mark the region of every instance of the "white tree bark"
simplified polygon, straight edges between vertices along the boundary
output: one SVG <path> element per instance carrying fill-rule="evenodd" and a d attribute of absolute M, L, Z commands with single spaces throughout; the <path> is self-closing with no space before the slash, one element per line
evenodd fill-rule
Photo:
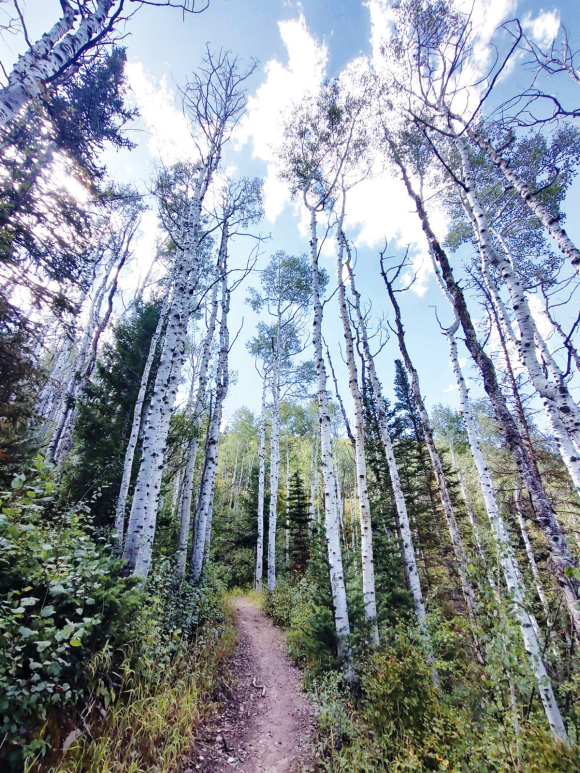
<path fill-rule="evenodd" d="M 280 394 L 280 361 L 281 357 L 280 346 L 281 331 L 280 304 L 278 302 L 278 311 L 276 341 L 273 348 L 271 388 L 272 392 L 272 407 L 270 449 L 270 496 L 269 517 L 267 586 L 269 591 L 273 591 L 276 586 L 276 548 L 277 514 L 279 475 L 280 456 L 279 445 L 280 420 L 279 416 Z"/>
<path fill-rule="evenodd" d="M 441 461 L 435 444 L 431 422 L 422 397 L 418 373 L 413 364 L 407 349 L 399 305 L 392 286 L 383 270 L 383 275 L 391 302 L 395 311 L 396 328 L 399 347 L 408 373 L 410 377 L 413 398 L 420 420 L 424 438 L 426 443 L 436 480 L 455 556 L 463 594 L 472 623 L 476 620 L 477 614 L 474 590 L 468 575 L 468 563 L 462 537 L 456 519 Z M 352 276 L 351 264 L 349 260 L 349 270 Z"/>
<path fill-rule="evenodd" d="M 531 617 L 526 608 L 524 590 L 518 578 L 518 572 L 509 540 L 501 515 L 498 508 L 490 475 L 482 454 L 474 422 L 469 405 L 467 389 L 460 367 L 454 335 L 460 323 L 457 318 L 454 325 L 446 331 L 449 344 L 452 365 L 460 395 L 461 407 L 471 450 L 478 472 L 481 488 L 493 535 L 496 542 L 506 584 L 514 604 L 514 611 L 518 618 L 525 647 L 529 657 L 529 661 L 551 730 L 557 740 L 567 744 L 568 740 L 566 730 L 554 694 L 551 682 L 544 665 L 540 647 Z"/>
<path fill-rule="evenodd" d="M 463 139 L 458 138 L 455 143 L 461 156 L 466 195 L 474 220 L 474 229 L 482 259 L 495 265 L 501 273 L 508 289 L 521 337 L 515 340 L 521 360 L 525 366 L 533 386 L 544 399 L 551 402 L 558 412 L 561 423 L 565 426 L 571 438 L 580 444 L 580 411 L 571 396 L 563 380 L 558 384 L 554 384 L 545 377 L 536 353 L 536 340 L 538 336 L 525 293 L 509 258 L 509 253 L 501 255 L 495 248 L 489 237 L 490 231 L 486 216 L 479 200 L 468 152 Z M 564 460 L 568 465 L 572 464 L 571 474 L 580 481 L 580 459 L 577 453 L 573 463 L 569 458 Z M 507 247 L 502 239 L 502 246 L 507 252 Z M 552 359 L 548 351 L 548 360 Z M 550 412 L 552 407 L 546 409 Z"/>
<path fill-rule="evenodd" d="M 535 558 L 533 549 L 520 505 L 520 489 L 517 485 L 514 496 L 516 516 L 530 567 L 535 583 L 537 592 L 541 602 L 547 620 L 550 620 L 549 607 L 537 565 Z"/>
<path fill-rule="evenodd" d="M 425 652 L 430 664 L 433 660 L 432 648 L 429 634 L 426 625 L 426 615 L 409 519 L 389 431 L 382 393 L 369 345 L 365 321 L 361 311 L 360 302 L 360 295 L 356 289 L 354 282 L 354 276 L 351 270 L 351 290 L 354 300 L 354 308 L 363 346 L 363 353 L 373 392 L 378 418 L 380 434 L 387 460 L 399 523 L 402 544 L 405 572 L 413 600 L 416 618 L 423 639 Z M 434 670 L 434 680 L 438 682 L 438 676 Z"/>
<path fill-rule="evenodd" d="M 347 310 L 345 287 L 343 274 L 344 266 L 345 237 L 342 229 L 344 218 L 344 201 L 338 224 L 337 280 L 338 288 L 338 300 L 345 342 L 346 360 L 349 373 L 349 387 L 354 406 L 355 416 L 355 457 L 361 533 L 361 552 L 363 595 L 366 621 L 369 626 L 372 646 L 377 647 L 379 643 L 376 598 L 371 516 L 365 453 L 364 407 L 358 380 L 353 337 Z"/>
<path fill-rule="evenodd" d="M 154 388 L 152 394 L 143 437 L 141 462 L 134 491 L 123 556 L 126 561 L 126 573 L 133 573 L 144 538 L 145 526 L 155 521 L 159 498 L 159 473 L 162 469 L 170 414 L 173 407 L 184 351 L 190 308 L 190 288 L 195 287 L 198 280 L 199 257 L 197 251 L 202 198 L 207 170 L 204 166 L 199 172 L 195 191 L 182 230 L 182 248 L 178 253 L 175 274 L 175 287 L 169 312 L 167 328 Z M 144 555 L 140 566 L 149 565 L 149 559 Z M 151 543 L 145 550 L 153 549 Z M 154 514 L 149 517 L 149 509 Z M 149 525 L 149 535 L 153 531 Z"/>
<path fill-rule="evenodd" d="M 218 286 L 218 278 L 221 272 L 227 246 L 227 226 L 224 226 L 216 270 L 216 276 L 212 292 L 207 330 L 203 343 L 199 371 L 198 388 L 192 418 L 192 429 L 194 433 L 188 447 L 186 464 L 182 486 L 183 491 L 180 512 L 180 528 L 176 560 L 176 577 L 183 578 L 185 574 L 190 526 L 193 483 L 201 427 L 203 402 L 207 385 L 209 364 L 211 355 L 211 348 L 216 324 L 218 304 L 217 298 Z"/>
<path fill-rule="evenodd" d="M 290 538 L 289 525 L 290 527 L 289 516 L 289 507 L 290 485 L 290 476 L 289 453 L 289 444 L 287 441 L 286 448 L 286 527 L 285 540 L 286 562 L 286 566 L 289 567 L 289 558 Z"/>
<path fill-rule="evenodd" d="M 264 510 L 265 476 L 266 438 L 266 396 L 267 384 L 266 373 L 263 374 L 262 395 L 260 421 L 260 443 L 259 458 L 258 491 L 257 534 L 256 559 L 255 572 L 255 589 L 260 594 L 262 590 L 263 564 L 264 540 Z"/>
<path fill-rule="evenodd" d="M 509 183 L 525 202 L 551 235 L 564 255 L 570 262 L 576 272 L 580 274 L 580 251 L 574 244 L 560 223 L 560 217 L 552 215 L 539 198 L 510 166 L 509 162 L 498 153 L 490 141 L 486 139 L 470 127 L 466 127 L 467 134 L 488 156 L 494 165 L 501 170 Z"/>
<path fill-rule="evenodd" d="M 227 394 L 229 383 L 228 361 L 229 347 L 229 336 L 227 320 L 230 306 L 230 292 L 227 287 L 226 261 L 224 255 L 221 306 L 220 335 L 220 350 L 217 367 L 216 378 L 216 396 L 214 412 L 210 422 L 206 456 L 206 469 L 202 489 L 200 493 L 199 516 L 199 522 L 191 565 L 190 581 L 194 584 L 198 583 L 201 576 L 205 556 L 209 554 L 215 485 L 218 461 L 219 437 L 223 403 Z"/>
<path fill-rule="evenodd" d="M 39 98 L 44 84 L 59 72 L 72 66 L 77 55 L 85 46 L 95 39 L 105 26 L 112 7 L 117 0 L 100 0 L 94 12 L 85 13 L 76 31 L 72 32 L 76 13 L 68 2 L 64 3 L 64 14 L 53 28 L 31 47 L 25 54 L 20 56 L 8 78 L 8 85 L 0 90 L 0 125 L 5 125 L 19 113 L 22 108 L 32 100 Z"/>
<path fill-rule="evenodd" d="M 314 357 L 316 369 L 321 445 L 321 458 L 325 495 L 324 499 L 326 540 L 328 555 L 331 588 L 334 608 L 335 625 L 338 643 L 338 656 L 348 664 L 351 659 L 350 645 L 349 641 L 350 629 L 340 538 L 332 458 L 331 433 L 331 423 L 326 385 L 327 377 L 322 347 L 322 325 L 323 311 L 320 298 L 319 281 L 317 223 L 316 210 L 314 206 L 310 206 L 310 238 L 312 281 L 312 297 L 314 313 L 313 328 Z"/>
<path fill-rule="evenodd" d="M 140 386 L 134 409 L 131 432 L 125 455 L 122 480 L 116 508 L 114 531 L 113 537 L 118 547 L 122 547 L 127 501 L 134 457 L 138 442 L 141 427 L 144 403 L 151 370 L 160 336 L 166 321 L 168 309 L 170 304 L 170 295 L 172 291 L 171 283 L 169 283 L 160 313 L 156 328 L 151 340 L 148 355 L 141 378 Z"/>

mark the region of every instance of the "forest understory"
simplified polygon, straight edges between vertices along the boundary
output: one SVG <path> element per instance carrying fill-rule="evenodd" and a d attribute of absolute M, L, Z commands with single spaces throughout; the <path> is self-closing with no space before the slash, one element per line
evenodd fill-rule
<path fill-rule="evenodd" d="M 580 158 L 579 58 L 561 10 L 498 20 L 495 0 L 368 0 L 373 39 L 332 80 L 323 76 L 287 90 L 268 135 L 268 158 L 243 150 L 261 100 L 273 100 L 270 77 L 296 75 L 306 58 L 290 55 L 287 70 L 274 58 L 263 68 L 212 42 L 178 88 L 180 106 L 163 126 L 182 120 L 178 156 L 166 157 L 168 142 L 129 185 L 115 180 L 113 149 L 130 172 L 145 147 L 139 133 L 170 91 L 166 79 L 140 109 L 128 31 L 136 18 L 208 19 L 222 0 L 61 0 L 52 25 L 31 43 L 30 12 L 15 0 L 2 0 L 0 11 L 0 609 L 0 773 L 293 773 L 402 773 L 580 773 L 580 374 L 578 294 L 580 267 L 576 207 Z M 308 49 L 306 21 L 301 17 L 277 25 L 289 53 L 294 32 Z M 394 233 L 390 243 L 369 236 L 360 219 L 362 208 Z M 402 199 L 413 226 L 391 224 Z M 143 266 L 143 243 L 151 234 L 152 261 Z"/>

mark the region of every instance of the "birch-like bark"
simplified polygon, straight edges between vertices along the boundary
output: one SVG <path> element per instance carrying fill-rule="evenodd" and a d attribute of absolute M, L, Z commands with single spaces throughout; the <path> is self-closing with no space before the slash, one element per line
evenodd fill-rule
<path fill-rule="evenodd" d="M 50 78 L 72 66 L 78 53 L 99 35 L 105 26 L 111 9 L 116 0 L 100 0 L 94 12 L 85 13 L 76 31 L 72 32 L 76 13 L 69 2 L 63 2 L 63 15 L 53 28 L 31 47 L 25 54 L 20 56 L 8 78 L 8 84 L 0 90 L 0 126 L 4 126 L 19 113 L 22 108 L 32 100 L 40 97 L 43 86 Z"/>
<path fill-rule="evenodd" d="M 570 551 L 564 534 L 549 500 L 537 471 L 498 383 L 494 364 L 479 342 L 461 287 L 456 282 L 447 256 L 431 227 L 421 196 L 413 190 L 407 171 L 394 148 L 394 159 L 399 167 L 407 190 L 414 203 L 435 264 L 442 271 L 442 284 L 458 315 L 465 335 L 465 342 L 482 375 L 485 390 L 489 397 L 507 446 L 517 465 L 519 473 L 532 499 L 540 528 L 544 534 L 550 555 L 550 567 L 562 590 L 574 629 L 576 638 L 580 641 L 580 609 L 578 605 L 578 581 L 566 575 L 566 567 L 575 568 L 577 564 Z"/>
<path fill-rule="evenodd" d="M 198 531 L 191 562 L 190 583 L 197 584 L 201 576 L 205 556 L 209 554 L 215 485 L 218 461 L 219 435 L 223 405 L 229 385 L 228 359 L 229 349 L 229 336 L 227 320 L 230 306 L 230 292 L 227 287 L 227 270 L 225 254 L 222 266 L 223 277 L 222 286 L 220 331 L 220 351 L 218 359 L 216 378 L 216 396 L 214 412 L 210 423 L 206 456 L 206 470 L 200 497 Z"/>
<path fill-rule="evenodd" d="M 542 204 L 541 200 L 511 167 L 509 162 L 495 149 L 491 142 L 467 125 L 466 130 L 468 137 L 483 150 L 495 166 L 500 169 L 509 183 L 525 202 L 553 238 L 561 251 L 570 262 L 576 272 L 580 274 L 580 251 L 574 244 L 560 223 L 560 216 L 555 216 Z M 457 116 L 452 116 L 458 120 Z"/>
<path fill-rule="evenodd" d="M 325 493 L 324 501 L 326 541 L 327 547 L 331 588 L 333 600 L 335 624 L 337 636 L 339 658 L 349 663 L 351 659 L 351 654 L 349 638 L 350 628 L 340 538 L 332 458 L 331 425 L 327 387 L 327 377 L 322 348 L 322 326 L 323 310 L 320 297 L 319 282 L 317 222 L 316 206 L 307 206 L 310 212 L 310 238 L 312 285 L 312 298 L 314 314 L 313 325 L 313 336 L 314 356 L 316 369 L 321 445 L 321 459 Z"/>
<path fill-rule="evenodd" d="M 390 435 L 381 387 L 376 372 L 374 361 L 370 351 L 365 321 L 361 311 L 360 293 L 356 290 L 354 272 L 349 264 L 349 270 L 355 313 L 363 347 L 364 362 L 370 378 L 378 419 L 380 435 L 385 451 L 397 513 L 400 532 L 405 573 L 413 600 L 416 618 L 423 641 L 425 653 L 429 663 L 433 662 L 432 645 L 426 625 L 426 615 L 409 518 Z M 434 681 L 438 682 L 438 674 L 433 670 Z"/>
<path fill-rule="evenodd" d="M 260 594 L 262 590 L 263 564 L 264 540 L 264 511 L 265 477 L 266 439 L 266 398 L 267 382 L 266 373 L 263 374 L 262 395 L 260 421 L 260 443 L 259 458 L 258 491 L 257 532 L 256 560 L 255 569 L 255 589 Z"/>
<path fill-rule="evenodd" d="M 346 360 L 349 373 L 349 387 L 354 406 L 355 418 L 355 456 L 361 537 L 361 553 L 363 596 L 365 611 L 365 620 L 369 626 L 372 646 L 377 647 L 379 643 L 379 634 L 377 622 L 377 615 L 371 514 L 368 488 L 365 449 L 364 409 L 362 396 L 359 386 L 352 331 L 348 315 L 343 271 L 346 264 L 350 270 L 349 264 L 344 262 L 345 244 L 346 240 L 342 229 L 344 218 L 344 198 L 338 226 L 337 279 L 339 308 L 342 321 L 345 342 Z"/>
<path fill-rule="evenodd" d="M 497 267 L 506 283 L 520 332 L 520 338 L 515 340 L 520 357 L 525 366 L 533 386 L 544 399 L 552 402 L 560 415 L 560 419 L 573 439 L 580 444 L 580 411 L 571 396 L 562 378 L 554 385 L 545 376 L 536 354 L 536 339 L 540 337 L 537 332 L 525 293 L 510 260 L 507 246 L 498 233 L 498 237 L 506 254 L 502 255 L 496 250 L 489 236 L 490 231 L 486 216 L 478 196 L 468 152 L 463 139 L 458 138 L 455 143 L 461 157 L 466 196 L 474 219 L 474 229 L 482 261 L 491 263 Z M 576 458 L 577 468 L 574 472 L 575 479 L 580 480 L 580 459 Z M 545 359 L 557 369 L 548 350 Z"/>
<path fill-rule="evenodd" d="M 273 352 L 271 385 L 272 393 L 272 408 L 270 450 L 270 496 L 269 517 L 267 586 L 269 591 L 273 591 L 276 586 L 276 547 L 277 513 L 280 456 L 279 451 L 279 441 L 280 421 L 279 414 L 280 392 L 280 329 L 281 319 L 278 313 L 276 339 Z M 278 302 L 278 312 L 281 306 Z"/>
<path fill-rule="evenodd" d="M 145 526 L 156 518 L 159 497 L 158 472 L 163 466 L 169 419 L 177 389 L 177 382 L 183 361 L 187 327 L 190 310 L 190 292 L 198 282 L 197 269 L 200 259 L 197 253 L 198 229 L 200 223 L 202 196 L 207 168 L 203 167 L 199 172 L 194 193 L 182 230 L 182 241 L 183 249 L 179 251 L 175 275 L 175 286 L 172 302 L 168 314 L 168 322 L 155 383 L 149 406 L 143 437 L 141 462 L 134 491 L 123 555 L 126 573 L 133 573 L 144 537 Z M 145 556 L 141 564 L 149 564 Z M 150 509 L 154 514 L 149 517 Z"/>
<path fill-rule="evenodd" d="M 290 537 L 289 507 L 290 485 L 290 476 L 289 453 L 289 445 L 287 442 L 286 449 L 286 532 L 285 536 L 286 566 L 289 567 L 289 559 Z"/>
<path fill-rule="evenodd" d="M 143 410 L 149 379 L 157 348 L 158 342 L 165 324 L 170 303 L 170 295 L 172 291 L 170 282 L 160 312 L 156 328 L 151 340 L 148 355 L 141 378 L 140 386 L 134 409 L 130 436 L 125 455 L 122 480 L 116 508 L 114 531 L 113 537 L 119 549 L 122 547 L 127 501 L 135 452 L 137 447 L 142 421 Z"/>
<path fill-rule="evenodd" d="M 463 541 L 457 522 L 440 458 L 435 444 L 431 422 L 422 397 L 418 373 L 411 360 L 406 344 L 400 309 L 392 284 L 388 279 L 382 264 L 381 270 L 395 314 L 395 321 L 398 342 L 405 366 L 410 377 L 412 394 L 418 414 L 434 472 L 455 556 L 463 594 L 472 623 L 477 616 L 474 590 L 468 575 L 468 563 Z"/>
<path fill-rule="evenodd" d="M 175 573 L 177 577 L 184 579 L 187 559 L 187 550 L 190 528 L 193 482 L 201 428 L 203 403 L 207 386 L 209 364 L 211 355 L 211 348 L 216 324 L 218 304 L 217 294 L 218 290 L 218 278 L 221 272 L 227 246 L 227 222 L 223 227 L 215 281 L 213 286 L 207 330 L 203 343 L 199 369 L 198 388 L 192 418 L 192 426 L 193 436 L 188 446 L 186 466 L 184 472 L 180 513 L 180 528 L 177 552 Z"/>
<path fill-rule="evenodd" d="M 507 587 L 514 604 L 514 610 L 518 618 L 525 648 L 528 654 L 529 661 L 552 733 L 558 741 L 568 744 L 567 733 L 555 698 L 551 682 L 543 663 L 540 643 L 538 641 L 531 616 L 527 611 L 523 589 L 518 577 L 518 572 L 509 540 L 497 503 L 490 475 L 482 454 L 474 422 L 469 405 L 467 389 L 460 367 L 454 335 L 460 325 L 457 316 L 454 325 L 446 331 L 450 349 L 451 360 L 459 391 L 461 408 L 471 450 L 478 472 L 481 488 L 493 535 L 498 547 L 498 551 Z"/>
<path fill-rule="evenodd" d="M 100 284 L 96 290 L 90 306 L 87 320 L 74 366 L 74 370 L 61 396 L 55 423 L 51 439 L 46 451 L 46 458 L 50 461 L 54 462 L 58 460 L 59 448 L 66 424 L 74 407 L 78 389 L 78 383 L 85 368 L 92 339 L 96 329 L 101 307 L 110 273 L 113 267 L 113 261 L 109 261 L 106 267 L 105 272 Z"/>

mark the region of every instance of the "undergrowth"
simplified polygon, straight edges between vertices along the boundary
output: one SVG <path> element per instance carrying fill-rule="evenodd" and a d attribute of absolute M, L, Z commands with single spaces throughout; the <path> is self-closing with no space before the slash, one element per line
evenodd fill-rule
<path fill-rule="evenodd" d="M 152 685 L 150 679 L 130 677 L 127 693 L 112 709 L 98 726 L 93 739 L 86 734 L 73 742 L 62 763 L 50 769 L 50 773 L 133 773 L 137 771 L 154 771 L 158 773 L 172 773 L 179 770 L 190 743 L 193 729 L 217 707 L 212 697 L 217 685 L 223 679 L 222 666 L 236 644 L 236 633 L 229 609 L 224 624 L 207 626 L 188 648 L 175 657 L 165 670 L 160 681 Z"/>
<path fill-rule="evenodd" d="M 0 770 L 19 773 L 132 771 L 174 771 L 195 723 L 210 704 L 209 696 L 218 680 L 217 669 L 232 647 L 236 635 L 224 607 L 225 586 L 211 566 L 198 586 L 176 581 L 173 564 L 162 552 L 156 555 L 147 586 L 139 587 L 136 580 L 120 578 L 121 565 L 102 530 L 94 527 L 88 502 L 68 505 L 55 496 L 50 468 L 40 459 L 13 479 L 10 490 L 3 492 L 0 519 Z"/>
<path fill-rule="evenodd" d="M 313 588 L 312 578 L 307 577 L 291 582 L 281 581 L 273 592 L 266 594 L 263 608 L 276 624 L 285 627 L 289 653 L 304 669 L 305 681 L 317 712 L 319 728 L 318 759 L 328 773 L 397 773 L 404 771 L 432 771 L 460 773 L 580 773 L 578 746 L 566 747 L 554 741 L 543 717 L 541 705 L 524 670 L 513 669 L 519 690 L 528 690 L 529 712 L 518 714 L 517 732 L 509 696 L 509 683 L 505 671 L 493 663 L 493 649 L 498 647 L 497 640 L 488 640 L 489 659 L 484 670 L 463 645 L 465 630 L 432 612 L 429 621 L 441 686 L 436 688 L 416 631 L 406 619 L 381 626 L 381 645 L 375 653 L 363 645 L 364 629 L 352 633 L 353 658 L 356 674 L 355 684 L 347 684 L 335 658 L 332 636 L 328 629 L 332 620 Z M 569 717 L 568 731 L 574 731 L 574 717 Z"/>

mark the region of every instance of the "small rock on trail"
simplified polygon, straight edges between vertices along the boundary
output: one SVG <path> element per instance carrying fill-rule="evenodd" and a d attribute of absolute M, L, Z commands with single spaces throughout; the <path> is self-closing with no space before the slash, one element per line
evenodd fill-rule
<path fill-rule="evenodd" d="M 275 627 L 267 616 L 246 597 L 233 599 L 239 630 L 239 644 L 231 660 L 234 684 L 222 714 L 197 734 L 196 742 L 190 758 L 183 769 L 184 773 L 223 773 L 235 770 L 241 773 L 305 773 L 316 769 L 311 750 L 315 727 L 313 708 L 301 688 L 302 674 L 288 658 L 283 633 Z"/>

